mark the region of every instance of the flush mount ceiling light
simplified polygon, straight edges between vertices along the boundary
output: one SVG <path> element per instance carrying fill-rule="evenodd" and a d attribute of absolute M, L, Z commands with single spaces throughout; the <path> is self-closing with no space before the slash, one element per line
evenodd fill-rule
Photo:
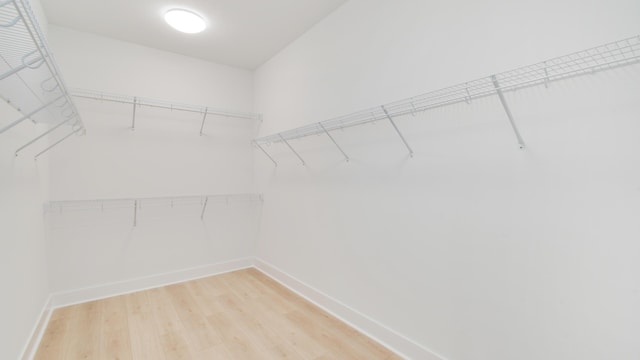
<path fill-rule="evenodd" d="M 176 30 L 186 33 L 193 34 L 201 32 L 206 28 L 206 24 L 203 18 L 196 14 L 190 11 L 182 9 L 173 9 L 166 12 L 164 16 L 165 21 Z"/>

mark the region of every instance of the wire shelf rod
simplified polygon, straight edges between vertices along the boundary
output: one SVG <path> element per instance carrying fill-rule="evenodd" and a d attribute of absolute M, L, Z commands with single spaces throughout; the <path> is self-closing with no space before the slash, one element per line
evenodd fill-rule
<path fill-rule="evenodd" d="M 345 158 L 345 159 L 348 163 L 350 161 L 349 157 L 344 151 L 342 148 L 336 141 L 326 128 L 321 124 L 323 123 L 318 123 L 318 124 L 322 129 L 325 133 L 335 145 L 339 150 Z"/>
<path fill-rule="evenodd" d="M 40 139 L 51 133 L 63 125 L 64 125 L 71 121 L 74 118 L 69 118 L 65 120 L 64 120 L 38 136 L 22 146 L 15 151 L 15 156 L 18 156 L 19 152 L 31 145 Z"/>
<path fill-rule="evenodd" d="M 42 105 L 36 109 L 27 114 L 24 115 L 20 118 L 0 129 L 0 134 L 1 134 L 29 118 L 46 108 L 53 104 L 60 99 L 64 97 L 64 95 L 61 95 L 56 98 Z"/>
<path fill-rule="evenodd" d="M 185 104 L 180 104 L 169 102 L 162 100 L 117 94 L 99 92 L 90 90 L 78 89 L 71 89 L 72 97 L 101 101 L 133 105 L 134 103 L 141 107 L 146 107 L 163 109 L 173 111 L 178 111 L 220 116 L 245 119 L 256 120 L 259 118 L 259 114 L 251 113 L 237 112 L 218 109 L 206 106 L 191 105 Z"/>
<path fill-rule="evenodd" d="M 585 74 L 592 74 L 598 71 L 615 68 L 640 62 L 640 36 L 636 36 L 551 59 L 538 63 L 470 81 L 409 98 L 389 103 L 384 106 L 390 116 L 395 118 L 463 102 L 468 103 L 473 100 L 486 97 L 498 95 L 502 93 L 540 85 L 548 86 L 550 82 L 566 79 Z M 276 143 L 319 134 L 324 132 L 323 127 L 328 131 L 332 131 L 382 120 L 386 118 L 386 114 L 379 112 L 380 107 L 375 107 L 350 114 L 255 139 L 257 145 Z M 498 85 L 493 83 L 493 75 L 497 81 Z"/>
<path fill-rule="evenodd" d="M 389 121 L 395 130 L 396 132 L 400 137 L 404 144 L 407 148 L 409 151 L 410 156 L 413 157 L 414 153 L 412 149 L 405 138 L 402 133 L 397 126 L 392 117 L 384 106 L 381 107 Z"/>
<path fill-rule="evenodd" d="M 508 119 L 517 139 L 520 149 L 524 149 L 525 145 L 524 141 L 518 129 L 511 111 L 501 89 L 498 81 L 495 76 L 492 76 L 492 80 L 497 92 L 498 96 L 507 116 Z"/>
<path fill-rule="evenodd" d="M 66 89 L 63 80 L 58 76 L 59 72 L 57 66 L 50 60 L 51 58 L 43 36 L 37 26 L 29 26 L 28 23 L 35 24 L 34 15 L 32 14 L 26 15 L 32 10 L 23 3 L 23 9 L 21 9 L 17 2 L 19 0 L 14 0 L 13 2 L 19 15 L 26 27 L 27 31 L 33 42 L 36 46 L 36 50 L 41 54 L 41 58 L 45 60 L 45 64 L 61 89 Z M 64 97 L 69 97 L 68 93 L 64 90 Z M 77 113 L 75 107 L 71 101 L 74 112 Z"/>
<path fill-rule="evenodd" d="M 200 136 L 204 135 L 203 134 L 204 127 L 206 119 L 208 114 L 207 115 L 208 108 L 205 108 L 205 109 L 202 120 L 200 130 Z"/>
<path fill-rule="evenodd" d="M 306 166 L 306 164 L 304 160 L 298 153 L 289 143 L 288 141 L 281 136 L 282 141 L 286 144 L 286 145 L 298 158 L 301 162 L 303 166 Z"/>
<path fill-rule="evenodd" d="M 47 147 L 35 155 L 34 159 L 38 160 L 37 159 L 37 158 L 51 149 L 64 141 L 73 135 L 77 133 L 82 130 L 83 130 L 83 128 L 80 128 L 76 129 L 72 129 L 72 131 L 68 134 L 62 138 Z"/>
<path fill-rule="evenodd" d="M 239 194 L 228 194 L 185 196 L 161 197 L 124 198 L 114 199 L 69 200 L 55 201 L 51 201 L 45 204 L 45 211 L 50 212 L 60 212 L 64 210 L 95 210 L 116 209 L 123 209 L 130 208 L 133 203 L 137 203 L 137 208 L 164 207 L 170 208 L 180 206 L 198 206 L 202 218 L 207 207 L 213 203 L 247 202 L 262 202 L 262 194 L 242 193 Z"/>
<path fill-rule="evenodd" d="M 251 142 L 258 147 L 262 152 L 263 153 L 275 164 L 273 165 L 277 167 L 278 165 L 277 163 L 269 153 L 259 144 L 258 144 L 254 141 Z"/>
<path fill-rule="evenodd" d="M 0 97 L 31 121 L 58 124 L 77 113 L 54 59 L 50 51 L 34 14 L 27 0 L 8 0 L 0 2 L 0 24 L 5 25 L 0 27 L 0 62 L 4 71 L 0 75 Z M 62 97 L 66 99 L 62 106 L 49 106 Z M 76 125 L 83 128 L 82 120 L 78 115 Z M 9 125 L 14 126 L 15 122 Z M 1 131 L 6 131 L 6 127 Z"/>

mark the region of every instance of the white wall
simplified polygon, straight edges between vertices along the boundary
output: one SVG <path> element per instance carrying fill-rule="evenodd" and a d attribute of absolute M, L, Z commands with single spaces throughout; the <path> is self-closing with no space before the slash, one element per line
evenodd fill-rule
<path fill-rule="evenodd" d="M 46 186 L 48 182 L 48 173 L 46 161 L 35 163 L 32 154 L 27 151 L 19 157 L 14 157 L 14 151 L 46 129 L 27 121 L 1 134 L 0 147 L 0 281 L 3 285 L 3 295 L 0 301 L 0 316 L 3 320 L 0 326 L 0 359 L 18 359 L 45 304 L 49 291 L 46 271 L 45 240 L 42 205 L 46 196 Z M 18 113 L 3 102 L 0 106 L 1 127 L 20 117 Z"/>
<path fill-rule="evenodd" d="M 49 250 L 51 286 L 52 292 L 62 292 L 163 274 L 169 272 L 252 257 L 255 249 L 261 206 L 259 201 L 246 198 L 232 198 L 227 201 L 212 198 L 207 204 L 204 220 L 200 218 L 203 205 L 200 201 L 177 199 L 170 205 L 170 200 L 142 202 L 138 208 L 134 227 L 134 210 L 131 202 L 116 202 L 81 204 L 63 206 L 61 211 L 57 208 L 49 212 L 50 230 Z"/>
<path fill-rule="evenodd" d="M 86 126 L 88 135 L 69 139 L 51 151 L 51 200 L 79 200 L 245 193 L 253 191 L 253 159 L 250 141 L 258 124 L 254 120 L 208 116 L 203 137 L 199 135 L 202 115 L 144 107 L 137 107 L 135 132 L 131 130 L 132 105 L 76 99 L 76 104 Z M 224 216 L 212 209 L 205 223 L 200 218 L 172 213 L 174 217 L 154 217 L 144 222 L 147 208 L 140 209 L 141 223 L 134 229 L 132 225 L 132 209 L 121 209 L 111 215 L 87 210 L 57 215 L 51 218 L 51 238 L 48 243 L 49 269 L 53 292 L 66 291 L 222 262 L 252 255 L 255 243 L 260 203 L 250 203 L 238 208 L 228 208 Z M 69 86 L 88 89 L 247 112 L 252 110 L 252 72 L 224 66 L 60 27 L 50 27 L 50 40 L 56 57 Z"/>
<path fill-rule="evenodd" d="M 639 160 L 640 68 L 636 65 L 506 95 L 529 149 L 521 152 L 496 97 L 396 120 L 417 154 L 412 160 L 388 122 L 354 128 L 333 134 L 353 160 L 347 164 L 327 137 L 313 137 L 291 142 L 309 164 L 305 167 L 281 144 L 267 148 L 280 163 L 276 170 L 262 154 L 256 151 L 257 184 L 265 196 L 258 256 L 275 266 L 448 359 L 637 359 L 640 355 L 640 319 L 638 281 L 640 270 L 640 177 Z M 626 37 L 640 34 L 640 7 L 637 1 L 454 2 L 405 0 L 385 1 L 351 0 L 256 71 L 256 110 L 265 114 L 262 135 L 344 114 Z"/>
<path fill-rule="evenodd" d="M 209 106 L 232 110 L 252 111 L 253 102 L 253 77 L 251 72 L 247 70 L 219 64 L 142 46 L 105 37 L 57 26 L 50 26 L 49 31 L 52 48 L 69 86 L 86 89 L 168 100 L 174 102 Z"/>
<path fill-rule="evenodd" d="M 37 163 L 33 161 L 34 149 L 25 150 L 20 157 L 15 157 L 14 153 L 16 149 L 47 129 L 28 120 L 0 135 L 0 281 L 3 287 L 0 303 L 0 359 L 16 359 L 20 357 L 45 305 L 49 292 L 46 270 L 45 245 L 45 234 L 42 203 L 47 198 L 48 186 L 48 164 L 46 159 Z M 0 128 L 23 116 L 1 101 L 0 106 Z M 41 15 L 39 2 L 31 1 L 35 14 Z M 37 21 L 46 29 L 46 19 L 40 16 Z"/>

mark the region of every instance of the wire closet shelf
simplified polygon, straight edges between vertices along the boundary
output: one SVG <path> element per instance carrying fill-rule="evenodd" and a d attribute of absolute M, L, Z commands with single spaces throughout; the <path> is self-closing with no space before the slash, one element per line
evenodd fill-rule
<path fill-rule="evenodd" d="M 205 215 L 208 205 L 219 203 L 227 204 L 234 203 L 242 203 L 262 202 L 264 197 L 260 194 L 246 193 L 240 194 L 228 194 L 185 196 L 133 198 L 109 199 L 75 200 L 53 201 L 49 202 L 44 205 L 44 209 L 45 213 L 59 213 L 83 211 L 105 211 L 119 209 L 131 209 L 134 227 L 136 225 L 139 212 L 143 211 L 147 209 L 197 207 L 200 218 L 204 220 Z"/>
<path fill-rule="evenodd" d="M 18 119 L 0 126 L 1 134 L 30 118 L 34 123 L 45 123 L 51 126 L 47 131 L 26 144 L 16 151 L 16 155 L 20 151 L 63 125 L 71 126 L 71 132 L 63 140 L 73 134 L 84 130 L 84 126 L 60 73 L 59 69 L 47 44 L 31 8 L 26 0 L 0 0 L 0 97 L 15 109 L 22 114 Z M 61 141 L 58 141 L 41 152 L 37 156 L 43 153 Z"/>
<path fill-rule="evenodd" d="M 640 62 L 640 35 L 628 38 L 512 70 L 474 80 L 357 112 L 255 139 L 253 143 L 257 146 L 277 165 L 275 161 L 264 150 L 262 146 L 274 143 L 284 143 L 293 150 L 287 141 L 313 135 L 326 134 L 335 142 L 328 132 L 382 120 L 390 120 L 412 155 L 412 151 L 393 122 L 393 118 L 464 102 L 469 103 L 473 100 L 495 95 L 499 96 L 510 120 L 522 149 L 525 145 L 518 132 L 502 93 L 539 85 L 547 86 L 550 82 Z"/>
<path fill-rule="evenodd" d="M 73 97 L 126 104 L 164 109 L 174 111 L 180 111 L 222 116 L 226 117 L 255 120 L 260 118 L 259 114 L 254 113 L 234 111 L 221 109 L 199 105 L 186 104 L 178 103 L 155 99 L 118 94 L 97 91 L 84 89 L 72 88 L 70 91 Z"/>
<path fill-rule="evenodd" d="M 76 98 L 132 105 L 132 124 L 131 128 L 135 130 L 136 108 L 145 107 L 201 114 L 202 116 L 202 122 L 200 130 L 200 135 L 202 135 L 206 119 L 209 115 L 231 118 L 254 120 L 261 120 L 260 114 L 245 112 L 226 110 L 213 107 L 178 103 L 155 99 L 96 91 L 84 89 L 71 89 L 71 95 Z"/>

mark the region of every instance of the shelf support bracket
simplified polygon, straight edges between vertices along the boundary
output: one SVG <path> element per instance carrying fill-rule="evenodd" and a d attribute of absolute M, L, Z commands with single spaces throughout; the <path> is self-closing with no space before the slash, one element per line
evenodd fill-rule
<path fill-rule="evenodd" d="M 276 167 L 278 166 L 277 162 L 272 158 L 264 148 L 255 141 L 251 141 L 273 162 Z"/>
<path fill-rule="evenodd" d="M 496 76 L 492 74 L 491 79 L 501 102 L 511 125 L 516 137 L 519 144 L 520 149 L 525 149 L 525 143 L 521 136 L 509 107 L 507 103 L 503 93 Z"/>
<path fill-rule="evenodd" d="M 69 122 L 72 118 L 69 118 L 59 123 L 42 134 L 38 136 L 24 145 L 19 148 L 15 151 L 15 156 L 18 156 L 18 153 L 24 149 L 37 141 L 47 135 L 51 133 L 61 126 Z"/>
<path fill-rule="evenodd" d="M 346 161 L 349 162 L 350 160 L 349 156 L 348 156 L 338 144 L 332 136 L 323 125 L 320 121 L 319 125 L 325 133 L 331 140 L 343 155 L 344 156 Z"/>
<path fill-rule="evenodd" d="M 137 225 L 137 214 L 138 204 L 138 200 L 134 200 L 134 205 L 133 222 L 133 226 L 136 227 Z"/>
<path fill-rule="evenodd" d="M 4 133 L 6 131 L 15 126 L 46 108 L 65 96 L 66 95 L 61 95 L 49 102 L 43 105 L 29 113 L 25 115 L 19 119 L 0 129 L 0 134 Z"/>
<path fill-rule="evenodd" d="M 79 128 L 74 130 L 65 136 L 61 139 L 52 144 L 37 154 L 35 155 L 34 159 L 38 160 L 37 159 L 38 157 L 48 151 L 52 148 L 59 144 L 71 136 L 77 133 L 84 128 L 81 127 Z"/>
<path fill-rule="evenodd" d="M 208 108 L 205 108 L 204 114 L 202 120 L 200 131 L 200 136 L 204 135 L 203 134 L 203 131 L 205 123 L 208 113 Z"/>
<path fill-rule="evenodd" d="M 385 107 L 381 105 L 381 107 L 385 114 L 387 118 L 390 122 L 397 133 L 400 137 L 404 144 L 407 148 L 409 151 L 410 157 L 414 157 L 414 153 L 412 149 L 399 129 Z"/>
<path fill-rule="evenodd" d="M 134 97 L 133 104 L 133 110 L 132 123 L 131 130 L 135 130 L 136 112 L 137 101 L 137 97 Z"/>
<path fill-rule="evenodd" d="M 205 213 L 207 206 L 208 201 L 208 197 L 205 197 L 205 199 L 203 207 L 201 213 L 201 220 L 205 219 L 204 218 Z"/>
<path fill-rule="evenodd" d="M 289 143 L 282 135 L 283 134 L 279 134 L 279 136 L 281 139 L 289 148 L 299 159 L 302 163 L 303 166 L 306 166 L 306 164 L 304 160 L 302 158 Z"/>

